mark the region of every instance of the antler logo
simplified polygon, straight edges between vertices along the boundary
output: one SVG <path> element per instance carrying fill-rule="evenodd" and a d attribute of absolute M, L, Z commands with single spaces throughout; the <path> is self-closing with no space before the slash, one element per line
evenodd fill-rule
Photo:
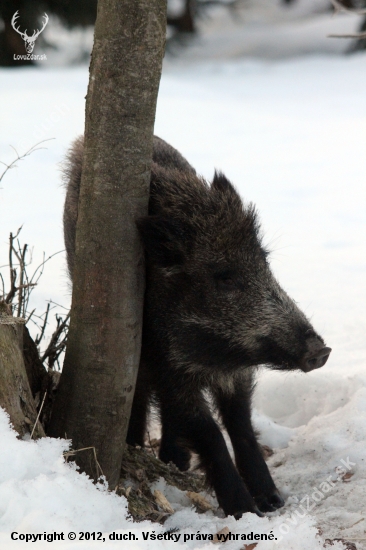
<path fill-rule="evenodd" d="M 14 30 L 21 36 L 25 43 L 25 47 L 27 54 L 32 54 L 36 40 L 40 34 L 45 28 L 49 20 L 49 16 L 45 13 L 43 17 L 44 18 L 43 27 L 39 30 L 34 30 L 33 35 L 28 37 L 27 32 L 27 28 L 23 33 L 15 26 L 17 22 L 16 20 L 19 16 L 19 11 L 16 11 L 11 21 L 11 24 Z"/>

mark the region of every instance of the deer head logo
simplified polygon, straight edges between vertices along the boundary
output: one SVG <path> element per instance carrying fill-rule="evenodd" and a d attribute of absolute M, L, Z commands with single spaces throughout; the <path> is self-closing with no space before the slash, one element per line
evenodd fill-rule
<path fill-rule="evenodd" d="M 11 24 L 13 28 L 22 38 L 25 42 L 25 48 L 27 53 L 29 54 L 33 52 L 35 41 L 46 26 L 49 20 L 49 16 L 45 13 L 43 17 L 44 19 L 43 25 L 41 29 L 33 32 L 32 36 L 27 36 L 27 29 L 22 33 L 16 26 L 16 21 L 19 16 L 19 11 L 16 11 L 11 21 Z"/>

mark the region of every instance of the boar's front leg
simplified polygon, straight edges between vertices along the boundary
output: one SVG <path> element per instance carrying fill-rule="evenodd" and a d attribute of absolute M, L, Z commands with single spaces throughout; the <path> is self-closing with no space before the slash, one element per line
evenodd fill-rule
<path fill-rule="evenodd" d="M 248 491 L 232 461 L 220 429 L 212 417 L 208 408 L 202 396 L 198 391 L 187 394 L 184 387 L 181 392 L 175 380 L 170 386 L 168 394 L 159 392 L 158 396 L 161 408 L 162 434 L 160 457 L 164 462 L 173 462 L 180 466 L 180 460 L 184 462 L 187 457 L 187 448 L 196 452 L 200 456 L 201 464 L 206 473 L 208 481 L 215 491 L 219 504 L 223 509 L 226 515 L 232 515 L 238 519 L 246 512 L 252 512 L 262 515 Z"/>
<path fill-rule="evenodd" d="M 236 464 L 240 474 L 259 509 L 263 512 L 273 511 L 283 506 L 284 502 L 273 481 L 258 444 L 251 422 L 251 384 L 244 380 L 242 384 L 237 384 L 234 392 L 226 392 L 220 388 L 215 390 L 215 395 L 222 418 L 224 424 L 231 439 L 234 451 Z"/>

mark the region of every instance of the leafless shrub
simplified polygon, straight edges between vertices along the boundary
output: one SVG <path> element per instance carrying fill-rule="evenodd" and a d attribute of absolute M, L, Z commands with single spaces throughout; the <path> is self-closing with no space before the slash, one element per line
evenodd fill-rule
<path fill-rule="evenodd" d="M 30 267 L 32 263 L 33 250 L 26 244 L 21 244 L 19 237 L 22 227 L 15 232 L 9 234 L 8 264 L 0 266 L 0 302 L 5 303 L 12 316 L 26 324 L 31 323 L 37 327 L 38 331 L 35 340 L 41 362 L 51 371 L 57 367 L 60 371 L 60 357 L 65 349 L 68 329 L 69 313 L 67 309 L 49 300 L 45 311 L 38 316 L 35 309 L 30 310 L 30 298 L 44 271 L 45 264 L 62 251 L 59 251 L 47 257 L 44 253 L 42 262 L 31 272 Z M 16 149 L 11 146 L 16 156 L 14 160 L 8 164 L 0 161 L 5 167 L 0 176 L 0 183 L 8 171 L 16 167 L 18 162 L 24 159 L 37 150 L 44 149 L 41 145 L 50 140 L 46 139 L 39 142 L 20 155 Z M 56 327 L 50 339 L 46 342 L 46 329 L 49 325 L 50 312 L 57 307 L 66 310 L 64 315 L 56 314 Z M 40 350 L 43 343 L 44 350 Z"/>
<path fill-rule="evenodd" d="M 69 324 L 70 312 L 64 318 L 56 313 L 56 328 L 52 335 L 46 348 L 41 357 L 43 365 L 47 359 L 48 368 L 53 370 L 57 364 L 58 370 L 62 369 L 59 362 L 61 354 L 63 353 L 66 347 Z"/>
<path fill-rule="evenodd" d="M 43 274 L 45 264 L 61 251 L 55 253 L 46 258 L 44 254 L 42 262 L 36 267 L 32 274 L 29 274 L 29 267 L 32 262 L 32 251 L 27 244 L 22 245 L 18 238 L 22 228 L 19 228 L 15 234 L 10 233 L 9 240 L 9 263 L 0 267 L 0 269 L 8 269 L 9 284 L 7 289 L 4 273 L 0 271 L 0 302 L 5 302 L 9 307 L 13 316 L 17 318 L 23 318 L 25 323 L 32 322 L 39 330 L 34 341 L 38 348 L 41 362 L 51 370 L 57 366 L 60 371 L 60 357 L 66 346 L 69 317 L 69 313 L 65 308 L 65 315 L 56 314 L 56 327 L 44 350 L 40 352 L 40 346 L 45 340 L 45 334 L 49 321 L 50 311 L 60 306 L 54 302 L 49 301 L 45 310 L 41 315 L 37 315 L 36 310 L 29 307 L 31 294 Z"/>

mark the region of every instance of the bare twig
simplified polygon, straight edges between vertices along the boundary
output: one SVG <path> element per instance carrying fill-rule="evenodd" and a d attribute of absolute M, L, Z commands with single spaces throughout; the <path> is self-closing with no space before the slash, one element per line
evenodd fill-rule
<path fill-rule="evenodd" d="M 20 317 L 22 313 L 22 307 L 24 303 L 24 297 L 26 292 L 30 285 L 24 285 L 25 260 L 27 249 L 27 244 L 25 244 L 19 256 L 20 269 L 20 273 L 18 289 L 18 302 L 17 317 Z M 18 244 L 19 247 L 19 241 Z"/>
<path fill-rule="evenodd" d="M 344 5 L 338 0 L 331 0 L 332 4 L 334 8 L 334 16 L 341 12 L 345 12 L 360 15 L 366 15 L 366 9 L 349 8 Z M 356 33 L 342 34 L 330 34 L 326 36 L 329 38 L 338 38 L 353 39 L 362 40 L 366 39 L 366 32 L 354 32 Z"/>
<path fill-rule="evenodd" d="M 9 241 L 9 258 L 10 280 L 10 290 L 5 300 L 6 303 L 11 303 L 13 298 L 14 297 L 16 292 L 15 288 L 16 272 L 13 267 L 12 255 L 13 253 L 13 236 L 11 232 L 10 234 Z M 20 227 L 17 232 L 16 236 L 18 235 L 21 229 Z"/>
<path fill-rule="evenodd" d="M 10 272 L 10 290 L 5 299 L 5 302 L 9 304 L 13 302 L 12 301 L 16 293 L 16 288 L 15 284 L 17 273 L 15 269 L 11 269 Z"/>
<path fill-rule="evenodd" d="M 36 310 L 34 308 L 31 313 L 30 313 L 26 319 L 25 324 L 27 324 L 30 319 L 31 321 L 32 316 Z"/>
<path fill-rule="evenodd" d="M 39 336 L 37 335 L 35 339 L 35 344 L 38 346 L 40 343 L 44 335 L 45 329 L 47 324 L 48 316 L 50 308 L 50 303 L 48 303 L 44 318 L 44 321 L 42 327 L 41 332 Z"/>
<path fill-rule="evenodd" d="M 63 453 L 64 458 L 68 458 L 72 456 L 75 456 L 78 452 L 82 452 L 88 450 L 93 450 L 94 457 L 97 468 L 97 470 L 99 473 L 99 477 L 104 475 L 103 471 L 98 460 L 97 461 L 97 456 L 95 447 L 88 447 L 84 448 L 79 448 L 81 449 L 67 451 Z"/>
<path fill-rule="evenodd" d="M 46 149 L 46 147 L 39 147 L 41 144 L 54 139 L 56 138 L 49 138 L 39 142 L 33 146 L 27 151 L 24 154 L 20 155 L 14 147 L 10 145 L 10 146 L 14 151 L 16 155 L 16 157 L 10 164 L 6 164 L 5 162 L 0 161 L 0 164 L 4 165 L 6 167 L 2 174 L 0 176 L 0 183 L 8 171 L 9 170 L 15 167 L 17 162 L 24 159 L 24 158 L 28 156 L 37 150 Z"/>
<path fill-rule="evenodd" d="M 201 0 L 198 5 L 199 9 L 200 7 L 217 6 L 223 6 L 229 8 L 238 7 L 241 3 L 237 0 L 230 0 L 222 2 L 222 0 Z"/>
<path fill-rule="evenodd" d="M 2 275 L 0 272 L 0 277 L 2 285 L 2 291 L 1 300 L 4 300 L 5 296 L 5 283 Z"/>
<path fill-rule="evenodd" d="M 44 405 L 47 394 L 47 391 L 46 391 L 43 398 L 38 414 L 34 425 L 31 434 L 31 438 L 32 440 L 33 436 L 37 423 L 38 422 Z"/>
<path fill-rule="evenodd" d="M 69 308 L 66 307 L 61 304 L 57 303 L 52 300 L 47 301 L 49 302 L 49 303 L 54 305 L 54 307 L 59 307 L 68 311 L 69 311 Z"/>
<path fill-rule="evenodd" d="M 44 363 L 45 360 L 48 359 L 48 366 L 51 370 L 54 365 L 58 360 L 58 358 L 63 350 L 65 349 L 67 341 L 67 331 L 70 314 L 69 312 L 63 320 L 60 316 L 56 316 L 57 324 L 57 328 L 52 335 L 49 343 L 41 358 L 41 362 Z"/>
<path fill-rule="evenodd" d="M 29 296 L 32 289 L 36 284 L 31 281 L 29 282 L 26 273 L 26 263 L 25 259 L 28 245 L 26 243 L 22 249 L 19 242 L 17 240 L 18 248 L 18 252 L 14 246 L 14 242 L 17 238 L 22 228 L 21 226 L 15 235 L 10 232 L 9 241 L 9 259 L 10 281 L 10 289 L 5 298 L 5 303 L 12 304 L 15 296 L 18 292 L 18 300 L 17 317 L 25 316 L 25 314 L 28 304 Z M 19 278 L 19 283 L 17 286 L 17 271 L 14 266 L 13 261 L 13 254 L 18 261 L 20 271 Z M 28 281 L 24 285 L 24 277 Z"/>
<path fill-rule="evenodd" d="M 51 254 L 46 260 L 45 258 L 45 254 L 43 260 L 39 266 L 37 267 L 32 276 L 30 280 L 32 284 L 34 280 L 37 273 L 38 272 L 39 272 L 35 282 L 36 285 L 43 273 L 44 267 L 45 264 L 55 256 L 65 251 L 64 250 L 64 249 Z"/>
<path fill-rule="evenodd" d="M 343 34 L 335 34 L 327 35 L 328 38 L 338 38 L 357 39 L 366 39 L 366 32 L 362 32 L 364 33 Z"/>
<path fill-rule="evenodd" d="M 335 11 L 334 12 L 335 15 L 341 12 L 345 12 L 352 13 L 360 15 L 365 15 L 366 13 L 366 9 L 349 8 L 345 6 L 340 2 L 337 0 L 331 0 L 331 2 L 333 6 Z"/>

